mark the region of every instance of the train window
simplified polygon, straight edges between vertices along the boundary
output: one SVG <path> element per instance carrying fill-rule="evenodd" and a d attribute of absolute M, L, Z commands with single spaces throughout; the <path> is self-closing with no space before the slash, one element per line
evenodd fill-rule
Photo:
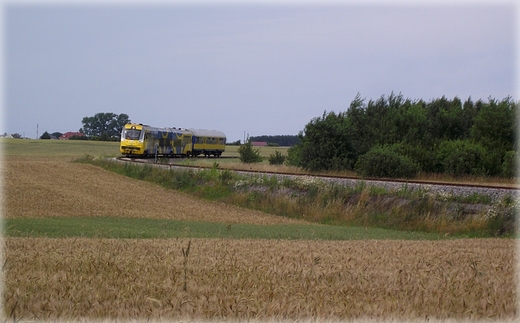
<path fill-rule="evenodd" d="M 132 129 L 125 129 L 123 133 L 123 138 L 129 140 L 138 140 L 140 136 L 141 131 Z"/>

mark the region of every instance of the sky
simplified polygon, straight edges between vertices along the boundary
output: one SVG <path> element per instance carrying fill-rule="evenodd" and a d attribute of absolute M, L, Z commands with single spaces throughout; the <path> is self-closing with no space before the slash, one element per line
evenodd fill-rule
<path fill-rule="evenodd" d="M 94 1 L 71 2 L 65 1 L 5 1 L 2 5 L 2 119 L 0 133 L 17 133 L 33 139 L 44 133 L 77 131 L 83 126 L 82 119 L 101 112 L 124 113 L 134 122 L 160 127 L 198 128 L 224 131 L 229 142 L 260 135 L 297 135 L 313 118 L 322 116 L 325 111 L 345 112 L 358 93 L 367 100 L 400 93 L 406 98 L 428 101 L 442 97 L 478 100 L 503 99 L 509 96 L 518 102 L 520 91 L 518 59 L 519 9 L 515 1 L 357 1 L 293 2 L 253 1 L 249 3 L 212 1 L 157 1 L 152 3 L 115 1 L 104 4 Z"/>

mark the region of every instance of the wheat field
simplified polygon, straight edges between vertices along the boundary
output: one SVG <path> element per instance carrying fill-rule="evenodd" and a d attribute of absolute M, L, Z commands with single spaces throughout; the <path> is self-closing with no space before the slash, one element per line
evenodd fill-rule
<path fill-rule="evenodd" d="M 196 239 L 190 240 L 47 239 L 39 238 L 10 238 L 5 240 L 5 309 L 11 317 L 23 320 L 89 319 L 194 320 L 341 320 L 358 318 L 393 319 L 513 319 L 516 313 L 513 241 L 499 239 L 439 241 L 293 241 Z"/>
<path fill-rule="evenodd" d="M 513 321 L 517 319 L 516 239 L 467 239 L 436 241 L 365 240 L 361 241 L 189 239 L 145 239 L 141 240 L 72 238 L 3 238 L 2 268 L 3 276 L 3 314 L 6 321 L 129 321 L 223 321 L 285 321 L 308 320 L 314 321 L 377 320 L 486 320 Z M 215 202 L 199 200 L 188 195 L 114 174 L 91 165 L 72 163 L 69 158 L 51 157 L 6 156 L 2 164 L 4 192 L 3 215 L 8 218 L 26 217 L 83 216 L 143 217 L 233 223 L 268 224 L 294 223 L 298 221 Z M 129 202 L 133 202 L 131 208 L 121 208 Z"/>
<path fill-rule="evenodd" d="M 4 182 L 5 188 L 5 210 L 4 214 L 5 218 L 62 216 L 106 216 L 136 218 L 155 218 L 181 220 L 194 220 L 214 222 L 261 224 L 281 224 L 302 222 L 255 211 L 242 209 L 232 205 L 197 199 L 187 194 L 163 188 L 149 183 L 127 178 L 88 164 L 73 163 L 65 160 L 41 158 L 35 159 L 10 157 L 5 160 Z"/>

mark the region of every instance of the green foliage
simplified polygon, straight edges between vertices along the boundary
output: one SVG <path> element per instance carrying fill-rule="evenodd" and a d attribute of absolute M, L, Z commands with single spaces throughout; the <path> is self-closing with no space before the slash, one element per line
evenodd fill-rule
<path fill-rule="evenodd" d="M 298 136 L 296 135 L 274 135 L 276 136 L 268 135 L 264 135 L 260 136 L 253 136 L 248 139 L 256 142 L 260 141 L 261 142 L 267 142 L 269 147 L 270 146 L 279 146 L 288 147 L 296 145 L 300 140 Z"/>
<path fill-rule="evenodd" d="M 455 140 L 453 141 L 443 141 L 439 146 L 437 153 L 437 158 L 442 168 L 442 172 L 456 176 L 467 175 L 485 175 L 485 161 L 486 151 L 480 144 L 474 143 L 467 140 Z"/>
<path fill-rule="evenodd" d="M 311 171 L 332 170 L 347 170 L 351 169 L 355 159 L 354 149 L 351 142 L 351 133 L 345 113 L 337 114 L 333 112 L 328 113 L 325 111 L 322 117 L 312 119 L 310 123 L 305 126 L 304 134 L 300 134 L 301 141 L 299 145 L 299 159 L 298 164 Z"/>
<path fill-rule="evenodd" d="M 486 215 L 487 220 L 487 224 L 484 230 L 484 234 L 488 236 L 507 236 L 515 233 L 517 228 L 517 221 L 516 216 L 518 212 L 518 206 L 514 204 L 512 197 L 507 197 L 502 201 L 494 204 L 493 208 L 489 209 Z"/>
<path fill-rule="evenodd" d="M 419 165 L 420 171 L 429 172 L 434 172 L 438 171 L 437 162 L 435 152 L 422 146 L 414 144 L 408 143 L 404 143 L 401 142 L 389 145 L 386 148 L 400 155 L 407 157 Z"/>
<path fill-rule="evenodd" d="M 69 140 L 87 140 L 89 139 L 85 136 L 82 136 L 74 135 L 70 137 Z M 107 141 L 116 141 L 114 140 L 104 140 Z"/>
<path fill-rule="evenodd" d="M 397 154 L 408 158 L 420 166 L 420 171 L 431 173 L 441 173 L 498 176 L 512 176 L 514 167 L 509 151 L 517 151 L 516 137 L 518 105 L 509 97 L 501 101 L 490 98 L 488 103 L 480 100 L 474 103 L 469 97 L 464 103 L 457 96 L 451 100 L 443 97 L 426 102 L 422 100 L 414 101 L 405 98 L 400 94 L 391 93 L 376 100 L 365 100 L 358 93 L 345 113 L 324 113 L 322 117 L 314 118 L 299 135 L 300 143 L 288 151 L 287 164 L 314 171 L 331 170 L 350 170 L 360 157 L 377 146 L 385 146 Z M 463 152 L 447 152 L 449 148 L 459 149 L 457 144 L 444 144 L 457 141 L 463 142 Z"/>
<path fill-rule="evenodd" d="M 398 154 L 387 146 L 376 146 L 367 153 L 360 157 L 355 165 L 355 170 L 363 176 L 370 177 L 399 178 L 411 178 L 416 176 L 419 170 L 419 166 L 408 157 Z"/>
<path fill-rule="evenodd" d="M 231 146 L 240 146 L 241 142 L 240 140 L 236 140 L 238 141 L 230 142 L 226 142 L 226 145 Z"/>
<path fill-rule="evenodd" d="M 482 105 L 481 109 L 474 119 L 474 123 L 471 129 L 471 137 L 474 141 L 479 143 L 490 151 L 500 150 L 503 156 L 506 151 L 514 150 L 515 146 L 515 132 L 517 124 L 516 118 L 518 110 L 517 104 L 514 103 L 510 97 L 498 102 L 493 99 L 489 99 L 489 104 Z"/>
<path fill-rule="evenodd" d="M 91 117 L 84 117 L 82 120 L 83 127 L 79 130 L 83 133 L 89 138 L 104 141 L 118 140 L 122 129 L 124 125 L 131 122 L 127 114 L 102 113 L 98 113 Z"/>
<path fill-rule="evenodd" d="M 262 161 L 264 159 L 260 156 L 260 152 L 259 149 L 254 149 L 250 140 L 248 142 L 238 148 L 239 158 L 241 162 L 246 163 L 257 163 Z"/>
<path fill-rule="evenodd" d="M 505 153 L 504 161 L 502 164 L 502 176 L 506 177 L 511 178 L 515 177 L 517 173 L 517 163 L 518 153 L 514 151 L 509 151 Z"/>
<path fill-rule="evenodd" d="M 51 139 L 51 135 L 46 131 L 40 136 L 40 139 Z"/>
<path fill-rule="evenodd" d="M 286 156 L 281 154 L 282 153 L 277 150 L 274 152 L 275 153 L 270 155 L 268 160 L 270 165 L 280 165 L 284 163 L 286 158 Z"/>
<path fill-rule="evenodd" d="M 302 159 L 301 154 L 302 150 L 301 145 L 296 145 L 292 147 L 290 147 L 287 151 L 286 164 L 290 166 L 302 167 Z"/>
<path fill-rule="evenodd" d="M 234 179 L 235 178 L 234 173 L 233 173 L 229 170 L 222 170 L 219 174 L 219 176 L 220 180 L 223 185 L 229 185 Z"/>
<path fill-rule="evenodd" d="M 436 142 L 446 140 L 453 140 L 466 139 L 468 136 L 468 125 L 464 123 L 466 121 L 463 117 L 464 112 L 461 100 L 457 97 L 450 101 L 444 96 L 439 99 L 433 101 L 426 105 L 427 115 L 429 121 L 427 125 L 432 142 Z M 465 107 L 469 109 L 468 105 Z"/>

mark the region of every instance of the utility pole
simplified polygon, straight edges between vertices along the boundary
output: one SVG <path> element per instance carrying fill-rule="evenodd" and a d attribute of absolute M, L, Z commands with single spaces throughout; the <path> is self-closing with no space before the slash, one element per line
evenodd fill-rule
<path fill-rule="evenodd" d="M 36 139 L 38 139 L 38 134 L 39 134 L 38 130 L 39 124 L 37 124 L 36 131 Z"/>

